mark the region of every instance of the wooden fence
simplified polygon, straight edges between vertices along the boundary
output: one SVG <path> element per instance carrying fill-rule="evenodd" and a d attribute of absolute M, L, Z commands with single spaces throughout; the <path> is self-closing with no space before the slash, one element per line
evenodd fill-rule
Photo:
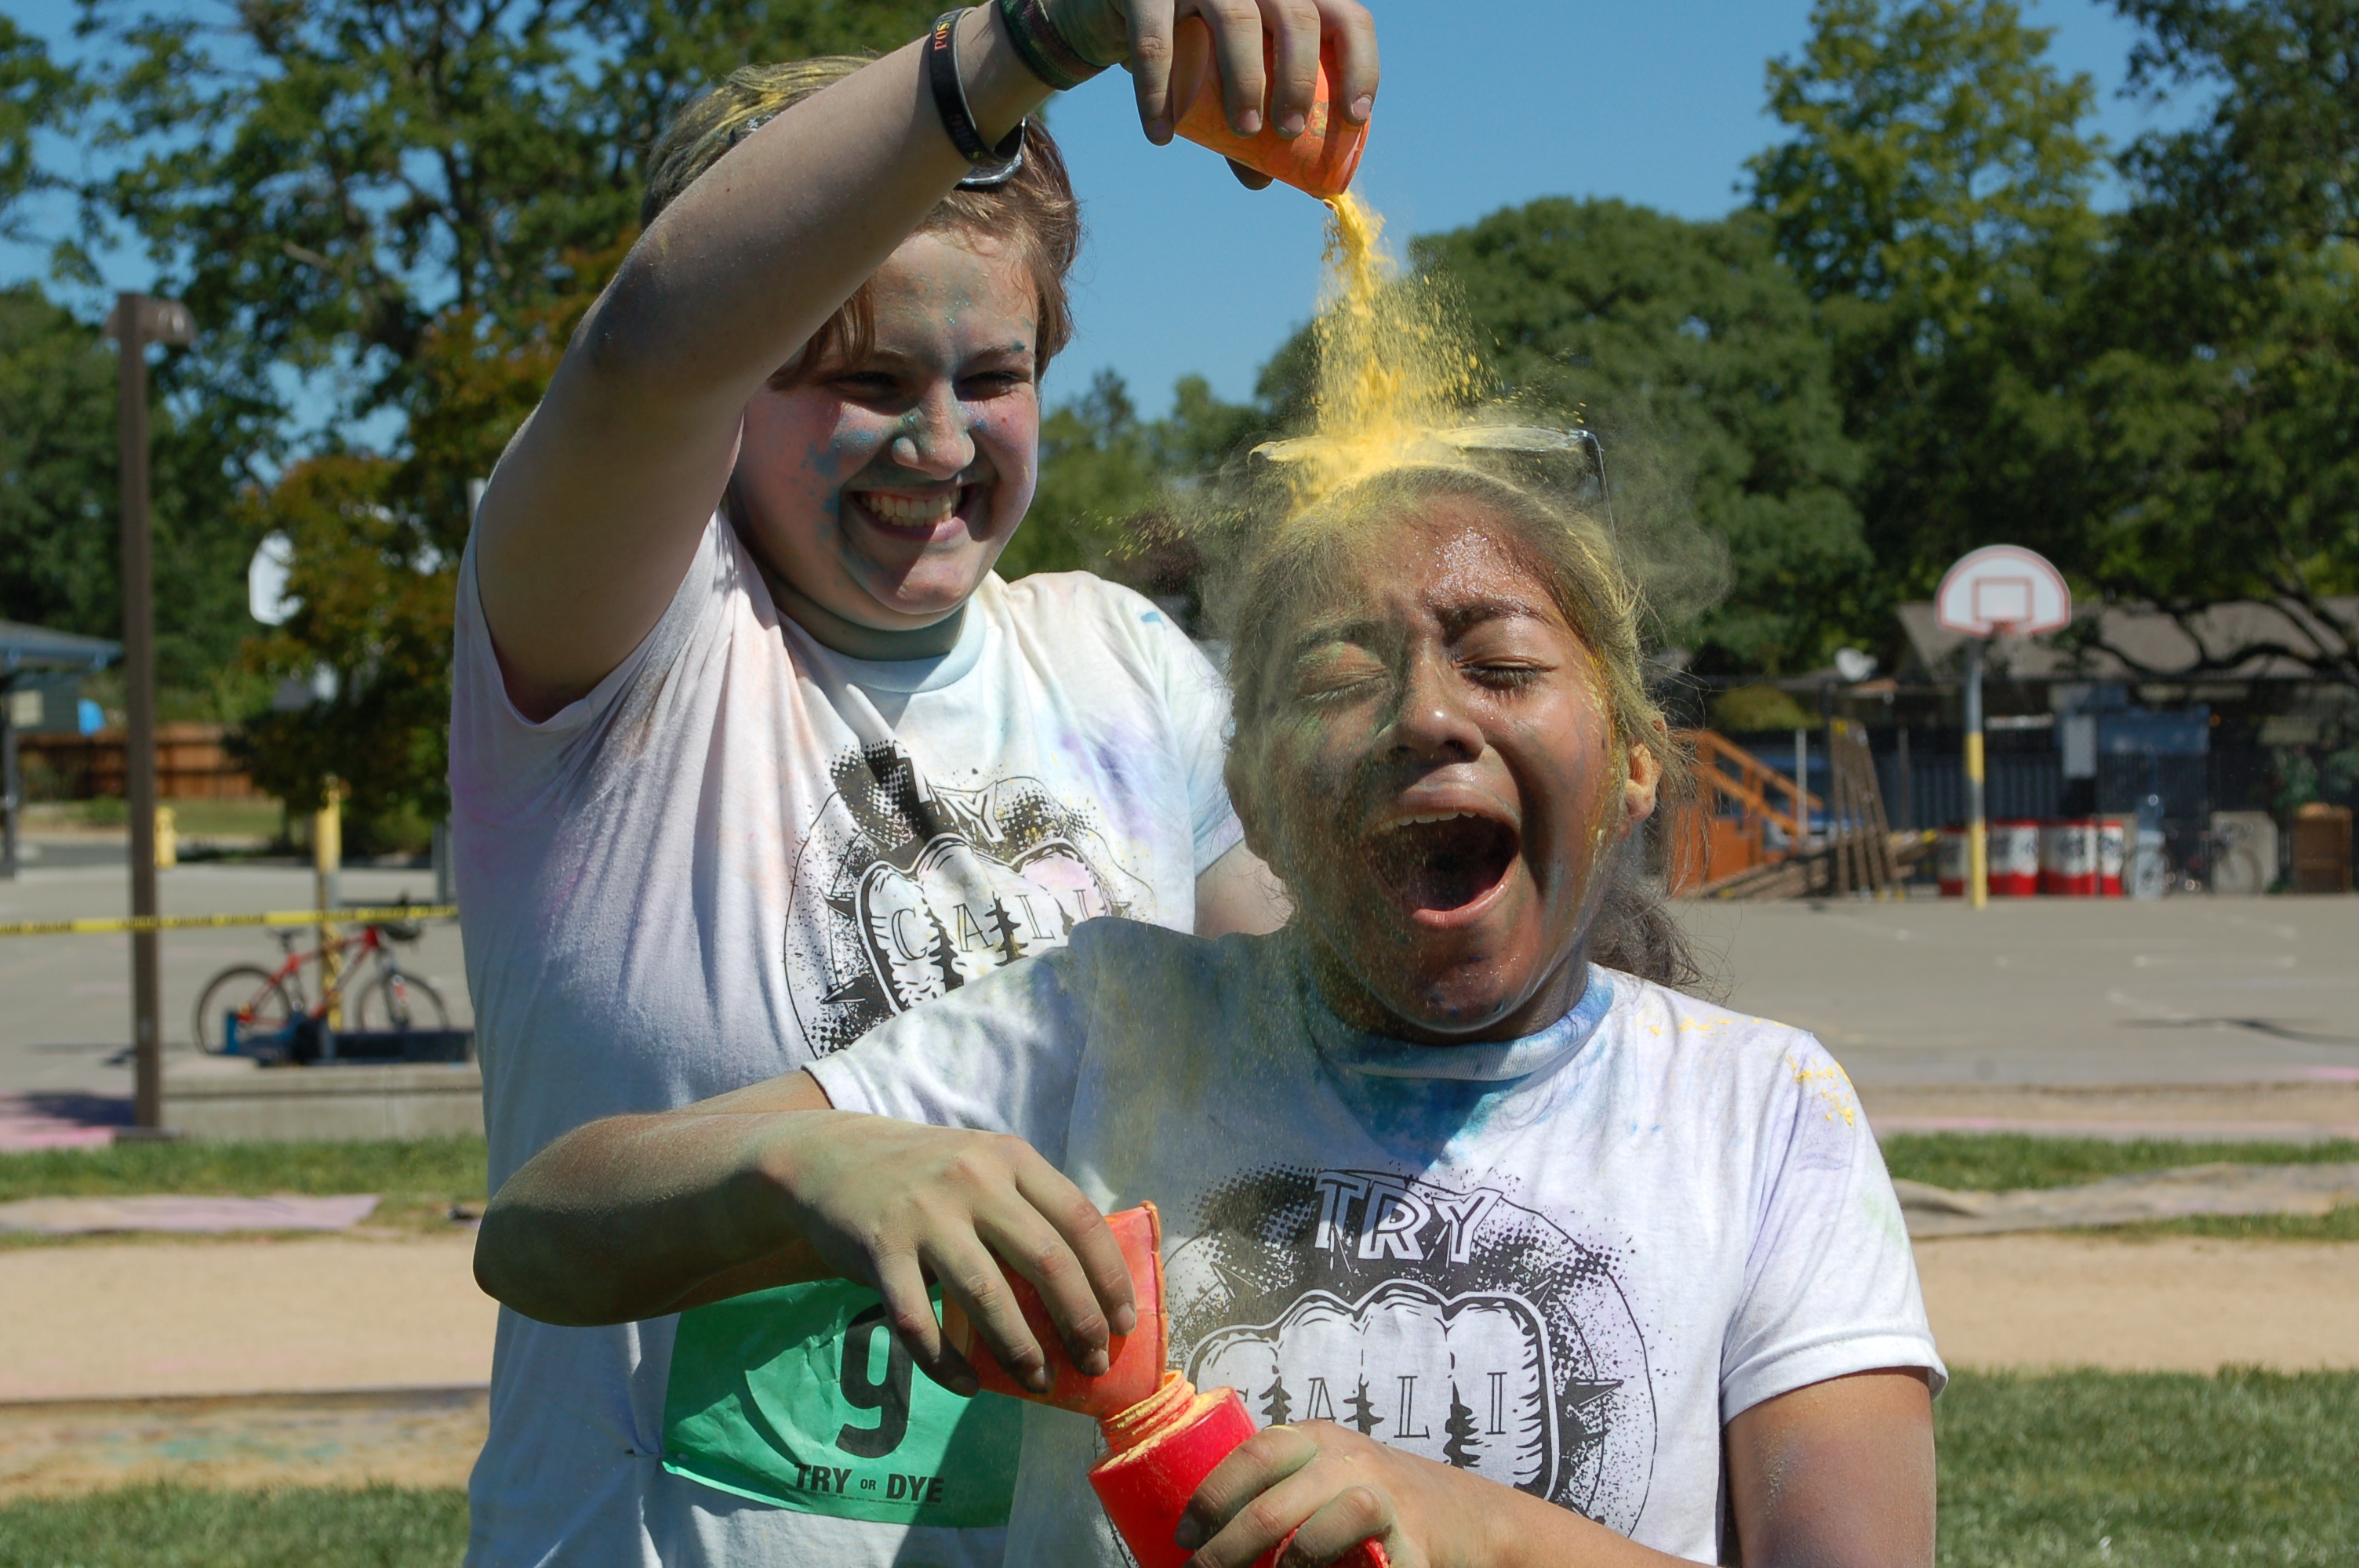
<path fill-rule="evenodd" d="M 86 799 L 124 796 L 125 738 L 121 730 L 108 730 L 85 737 L 41 734 L 20 734 L 18 746 L 28 795 L 35 798 Z M 226 751 L 223 726 L 202 723 L 159 724 L 157 749 L 159 798 L 255 799 L 263 795 Z"/>

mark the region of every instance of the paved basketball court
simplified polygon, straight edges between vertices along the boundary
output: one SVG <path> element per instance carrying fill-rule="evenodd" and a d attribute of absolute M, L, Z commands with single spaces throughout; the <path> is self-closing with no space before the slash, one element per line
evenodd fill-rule
<path fill-rule="evenodd" d="M 1682 903 L 1679 914 L 1733 1006 L 1810 1029 L 1834 1051 L 1863 1091 L 1932 1086 L 2312 1085 L 2329 1088 L 2359 1083 L 2359 897 L 2183 898 L 2147 902 L 2066 899 L 1997 900 L 1979 913 L 1954 900 L 1880 903 Z"/>
<path fill-rule="evenodd" d="M 100 935 L 0 938 L 0 1093 L 129 1095 L 131 1081 L 126 1052 L 130 1028 L 129 936 Z M 119 849 L 101 860 L 109 840 L 41 843 L 44 852 L 11 881 L 0 881 L 0 922 L 127 914 L 127 878 Z M 299 910 L 312 907 L 313 874 L 299 866 L 204 861 L 159 873 L 160 911 L 167 915 Z M 222 968 L 237 962 L 276 967 L 279 947 L 263 927 L 161 933 L 164 1034 L 169 1049 L 184 1049 L 198 989 Z M 444 997 L 459 1024 L 470 1021 L 457 926 L 446 922 L 428 926 L 420 944 L 401 949 L 403 967 L 422 975 Z M 341 874 L 343 901 L 431 903 L 435 886 L 430 871 L 352 869 Z"/>
<path fill-rule="evenodd" d="M 2359 898 L 2179 898 L 2151 903 L 2049 899 L 1996 902 L 1978 914 L 1959 902 L 1681 904 L 1680 914 L 1734 1006 L 1814 1030 L 1869 1092 L 1934 1087 L 2306 1085 L 2329 1095 L 2359 1083 Z M 128 1093 L 128 937 L 109 935 L 0 938 L 0 1091 Z M 212 863 L 178 867 L 160 878 L 166 914 L 307 908 L 311 875 L 299 867 Z M 0 920 L 123 914 L 126 882 L 119 864 L 32 865 L 15 883 L 0 882 Z M 196 988 L 226 963 L 276 961 L 277 946 L 259 929 L 164 934 L 166 1038 L 184 1042 Z M 463 963 L 455 924 L 440 924 L 403 956 L 467 1019 Z M 352 870 L 342 875 L 345 899 L 429 901 L 433 881 L 427 871 Z"/>

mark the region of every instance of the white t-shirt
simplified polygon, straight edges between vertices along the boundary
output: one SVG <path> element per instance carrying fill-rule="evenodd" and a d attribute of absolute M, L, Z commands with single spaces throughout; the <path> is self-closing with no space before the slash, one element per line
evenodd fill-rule
<path fill-rule="evenodd" d="M 1070 946 L 892 1023 L 810 1069 L 838 1108 L 1022 1135 L 1107 1210 L 1153 1199 L 1162 1210 L 1174 1364 L 1200 1387 L 1234 1386 L 1258 1421 L 1325 1419 L 1559 1502 L 1661 1552 L 1721 1562 L 1723 1422 L 1767 1398 L 1839 1375 L 1897 1365 L 1942 1371 L 1925 1318 L 1902 1215 L 1846 1076 L 1811 1036 L 1597 968 L 1577 1009 L 1541 1034 L 1502 1044 L 1434 1048 L 1363 1033 L 1339 1022 L 1305 976 L 1295 937 L 1200 939 L 1111 920 L 1081 930 Z M 1007 1561 L 1067 1568 L 1125 1563 L 1084 1481 L 1100 1444 L 1087 1419 L 1027 1405 Z"/>
<path fill-rule="evenodd" d="M 716 517 L 660 623 L 593 692 L 538 724 L 507 700 L 480 606 L 472 546 L 459 580 L 451 764 L 460 903 L 483 1070 L 493 1188 L 556 1136 L 602 1116 L 671 1108 L 801 1067 L 926 998 L 952 994 L 1012 957 L 1060 946 L 1077 922 L 1108 913 L 1190 928 L 1196 877 L 1242 838 L 1221 780 L 1226 697 L 1205 660 L 1145 598 L 1083 573 L 987 580 L 971 601 L 958 645 L 940 659 L 872 665 L 834 656 L 782 617 L 735 532 Z M 915 1530 L 756 1506 L 663 1473 L 658 1461 L 674 1318 L 597 1330 L 549 1327 L 502 1311 L 494 1365 L 490 1438 L 472 1483 L 472 1563 L 996 1563 L 1003 1530 Z"/>

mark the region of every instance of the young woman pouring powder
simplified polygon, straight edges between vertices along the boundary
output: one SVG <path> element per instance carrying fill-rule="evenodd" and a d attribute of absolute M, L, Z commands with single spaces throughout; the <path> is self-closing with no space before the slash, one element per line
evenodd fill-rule
<path fill-rule="evenodd" d="M 1177 1534 L 1200 1568 L 1244 1568 L 1297 1530 L 1280 1568 L 1330 1562 L 1373 1536 L 1401 1568 L 1727 1563 L 1876 1568 L 1933 1561 L 1931 1394 L 1942 1380 L 1892 1187 L 1843 1072 L 1810 1035 L 1680 995 L 1684 948 L 1635 875 L 1630 839 L 1677 773 L 1642 678 L 1637 596 L 1590 516 L 1472 461 L 1386 467 L 1267 528 L 1234 609 L 1232 792 L 1252 846 L 1288 882 L 1298 914 L 1280 934 L 1210 941 L 1114 920 L 899 1020 L 801 1073 L 671 1114 L 602 1121 L 560 1141 L 496 1194 L 478 1246 L 478 1278 L 517 1310 L 556 1322 L 607 1322 L 832 1273 L 876 1284 L 893 1327 L 929 1374 L 964 1386 L 973 1373 L 944 1343 L 926 1282 L 958 1303 L 1006 1368 L 1037 1378 L 1045 1359 L 1003 1282 L 1003 1262 L 1038 1287 L 1075 1363 L 1094 1371 L 1138 1305 L 1102 1211 L 1159 1204 L 1172 1363 L 1197 1387 L 1234 1386 L 1268 1426 L 1212 1471 Z M 1067 1568 L 1124 1562 L 1086 1486 L 1097 1429 L 1083 1416 L 1027 1406 L 1009 1560 Z"/>
<path fill-rule="evenodd" d="M 997 0 L 887 57 L 745 69 L 689 109 L 653 150 L 645 230 L 492 478 L 462 571 L 451 751 L 462 908 L 484 1067 L 494 1185 L 551 1140 L 599 1116 L 675 1107 L 790 1071 L 1106 914 L 1208 934 L 1274 925 L 1276 891 L 1241 840 L 1220 776 L 1225 703 L 1205 662 L 1145 600 L 1079 573 L 1005 584 L 991 572 L 1033 494 L 1041 372 L 1071 333 L 1063 282 L 1079 238 L 1075 205 L 1053 142 L 1023 120 L 1052 90 L 1125 64 L 1149 138 L 1169 138 L 1168 66 L 1175 25 L 1198 15 L 1210 26 L 1235 131 L 1299 124 L 1324 46 L 1343 113 L 1364 122 L 1376 82 L 1373 27 L 1349 0 L 1218 7 L 1192 0 Z M 501 1314 L 489 1440 L 473 1483 L 471 1563 L 996 1563 L 1014 1442 L 928 1387 L 899 1415 L 907 1467 L 967 1477 L 955 1509 L 929 1496 L 886 1509 L 816 1494 L 765 1508 L 674 1479 L 659 1467 L 672 1322 L 558 1329 Z M 793 1390 L 830 1435 L 862 1411 L 842 1336 L 874 1297 L 826 1283 L 798 1300 L 809 1351 Z"/>

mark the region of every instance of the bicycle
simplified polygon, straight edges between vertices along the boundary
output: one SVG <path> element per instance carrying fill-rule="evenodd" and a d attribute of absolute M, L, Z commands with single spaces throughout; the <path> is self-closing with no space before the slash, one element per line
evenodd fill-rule
<path fill-rule="evenodd" d="M 233 965 L 212 977 L 200 993 L 192 1020 L 191 1037 L 200 1052 L 227 1054 L 234 1040 L 284 1034 L 300 1019 L 321 1020 L 349 996 L 353 1025 L 363 1031 L 448 1028 L 450 1012 L 442 998 L 427 980 L 403 970 L 393 949 L 416 941 L 423 929 L 410 921 L 366 924 L 356 933 L 309 952 L 297 951 L 298 932 L 288 929 L 275 931 L 283 957 L 275 970 L 254 965 Z M 335 979 L 323 987 L 316 1004 L 307 999 L 302 969 L 319 964 L 329 950 L 339 956 Z M 370 957 L 375 960 L 370 979 L 354 987 Z"/>

